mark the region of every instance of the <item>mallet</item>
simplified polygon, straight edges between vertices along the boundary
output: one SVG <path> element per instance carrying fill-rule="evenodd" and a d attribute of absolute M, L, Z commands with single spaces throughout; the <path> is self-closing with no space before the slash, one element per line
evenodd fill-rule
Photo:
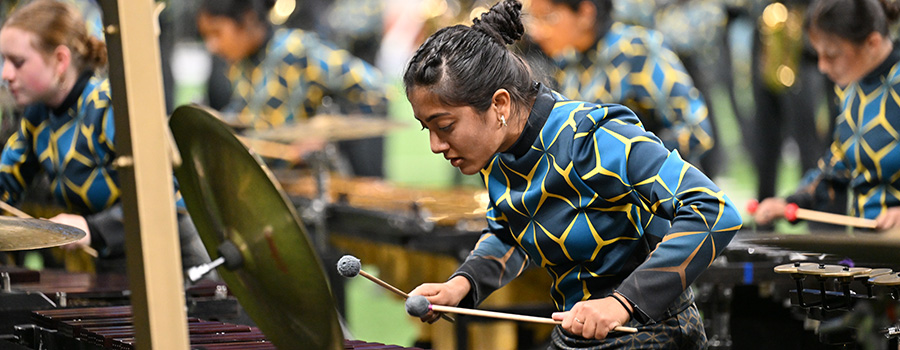
<path fill-rule="evenodd" d="M 826 223 L 838 225 L 850 226 L 873 229 L 877 228 L 875 220 L 856 217 L 806 209 L 800 208 L 796 203 L 788 203 L 785 209 L 784 217 L 789 221 L 793 222 L 799 219 Z M 754 214 L 758 208 L 759 201 L 754 200 L 748 201 L 747 209 L 750 214 Z"/>
<path fill-rule="evenodd" d="M 417 295 L 408 298 L 405 305 L 407 311 L 411 316 L 421 317 L 427 314 L 429 310 L 440 312 L 454 313 L 475 316 L 525 322 L 560 325 L 563 321 L 558 321 L 548 318 L 489 311 L 446 306 L 432 304 L 423 296 Z M 637 329 L 633 327 L 616 326 L 613 330 L 618 332 L 631 333 L 636 333 Z"/>
<path fill-rule="evenodd" d="M 785 218 L 792 222 L 798 219 L 841 225 L 873 229 L 877 228 L 875 220 L 831 213 L 800 208 L 794 203 L 789 203 L 785 209 Z"/>
<path fill-rule="evenodd" d="M 337 269 L 340 275 L 351 279 L 357 275 L 360 275 L 366 278 L 392 292 L 408 300 L 409 296 L 408 294 L 397 288 L 368 273 L 361 269 L 361 263 L 359 259 L 351 255 L 345 255 L 337 262 Z M 456 322 L 450 316 L 442 315 L 443 318 L 451 322 Z"/>

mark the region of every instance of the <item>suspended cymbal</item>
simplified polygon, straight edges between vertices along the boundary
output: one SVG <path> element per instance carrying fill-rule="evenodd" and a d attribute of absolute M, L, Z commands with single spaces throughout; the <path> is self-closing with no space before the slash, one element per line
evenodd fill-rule
<path fill-rule="evenodd" d="M 900 240 L 897 236 L 885 234 L 869 233 L 857 233 L 853 235 L 835 234 L 782 234 L 760 235 L 742 239 L 743 242 L 754 244 L 784 248 L 794 251 L 830 254 L 852 258 L 855 262 L 896 264 L 900 262 Z"/>
<path fill-rule="evenodd" d="M 774 272 L 784 274 L 789 274 L 798 273 L 800 268 L 810 268 L 818 266 L 818 264 L 809 262 L 797 262 L 793 263 L 785 264 L 774 267 Z"/>
<path fill-rule="evenodd" d="M 343 348 L 343 338 L 334 301 L 318 257 L 296 212 L 267 168 L 232 133 L 231 129 L 207 111 L 193 106 L 182 106 L 175 110 L 169 121 L 170 126 L 184 163 L 175 171 L 185 202 L 200 236 L 211 256 L 219 257 L 218 248 L 228 241 L 236 248 L 230 251 L 244 262 L 233 270 L 222 267 L 217 270 L 245 310 L 272 342 L 280 349 L 296 348 L 300 344 L 309 349 L 339 350 Z"/>
<path fill-rule="evenodd" d="M 382 136 L 394 130 L 405 127 L 405 124 L 382 117 L 359 115 L 317 115 L 309 119 L 266 130 L 258 130 L 246 133 L 248 137 L 253 138 L 291 143 L 300 140 L 335 141 L 352 140 Z"/>
<path fill-rule="evenodd" d="M 38 249 L 59 246 L 74 242 L 86 236 L 85 232 L 77 228 L 52 222 L 48 220 L 25 218 L 18 218 L 6 216 L 0 216 L 0 251 L 12 251 Z"/>
<path fill-rule="evenodd" d="M 885 274 L 873 277 L 869 279 L 869 283 L 877 285 L 881 285 L 892 286 L 900 285 L 900 274 L 896 273 Z"/>
<path fill-rule="evenodd" d="M 809 275 L 822 275 L 839 272 L 843 270 L 845 266 L 837 265 L 822 264 L 818 264 L 815 266 L 803 266 L 798 268 L 796 272 Z"/>
<path fill-rule="evenodd" d="M 869 272 L 865 273 L 855 276 L 855 277 L 860 278 L 871 278 L 876 277 L 882 275 L 889 274 L 893 273 L 893 270 L 889 268 L 878 268 L 874 269 L 871 269 Z"/>
<path fill-rule="evenodd" d="M 861 267 L 842 267 L 839 271 L 834 271 L 822 272 L 820 275 L 824 277 L 854 277 L 862 275 L 867 273 L 871 271 L 871 268 Z"/>

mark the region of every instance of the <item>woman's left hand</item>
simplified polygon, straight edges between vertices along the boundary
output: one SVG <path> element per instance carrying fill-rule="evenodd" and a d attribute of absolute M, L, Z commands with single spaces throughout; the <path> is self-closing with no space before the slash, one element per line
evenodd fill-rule
<path fill-rule="evenodd" d="M 561 327 L 571 334 L 580 336 L 586 339 L 604 339 L 615 327 L 625 325 L 630 319 L 629 309 L 628 311 L 618 302 L 611 297 L 583 301 L 576 303 L 571 310 L 564 312 L 557 312 L 552 315 L 552 319 L 562 322 Z"/>
<path fill-rule="evenodd" d="M 894 228 L 900 225 L 900 207 L 891 207 L 883 212 L 875 219 L 876 223 L 876 230 L 882 231 Z"/>

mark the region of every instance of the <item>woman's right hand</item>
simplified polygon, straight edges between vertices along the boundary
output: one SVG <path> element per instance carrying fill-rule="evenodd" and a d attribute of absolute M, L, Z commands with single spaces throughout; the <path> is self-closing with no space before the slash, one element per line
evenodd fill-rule
<path fill-rule="evenodd" d="M 784 217 L 787 203 L 783 198 L 773 197 L 765 199 L 759 203 L 756 210 L 753 214 L 753 218 L 756 223 L 760 225 L 765 225 L 769 224 L 775 220 Z"/>
<path fill-rule="evenodd" d="M 472 289 L 468 279 L 462 276 L 457 276 L 444 283 L 426 283 L 419 286 L 409 293 L 410 296 L 419 295 L 424 296 L 432 304 L 448 306 L 457 306 L 468 293 Z M 436 321 L 440 318 L 440 314 L 429 310 L 428 313 L 419 318 L 424 322 L 432 323 Z"/>

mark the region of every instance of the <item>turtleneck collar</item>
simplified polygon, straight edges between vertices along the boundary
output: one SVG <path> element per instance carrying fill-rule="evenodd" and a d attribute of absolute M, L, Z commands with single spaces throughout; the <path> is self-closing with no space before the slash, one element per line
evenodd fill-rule
<path fill-rule="evenodd" d="M 502 153 L 509 153 L 518 158 L 527 153 L 539 135 L 551 112 L 554 106 L 556 101 L 550 89 L 541 83 L 535 82 L 535 87 L 538 91 L 534 104 L 526 121 L 524 128 L 517 141 L 507 150 Z"/>
<path fill-rule="evenodd" d="M 52 109 L 53 114 L 57 115 L 61 115 L 76 104 L 85 87 L 90 79 L 93 75 L 92 71 L 88 70 L 81 73 L 72 88 L 67 95 L 62 104 Z"/>
<path fill-rule="evenodd" d="M 260 64 L 266 57 L 267 53 L 267 49 L 274 35 L 275 29 L 270 25 L 267 29 L 264 39 L 261 44 L 254 53 L 248 56 L 248 60 L 254 65 Z"/>
<path fill-rule="evenodd" d="M 897 62 L 900 61 L 900 46 L 894 43 L 893 49 L 885 60 L 879 65 L 869 73 L 860 80 L 862 84 L 880 83 L 880 77 L 886 75 Z"/>

